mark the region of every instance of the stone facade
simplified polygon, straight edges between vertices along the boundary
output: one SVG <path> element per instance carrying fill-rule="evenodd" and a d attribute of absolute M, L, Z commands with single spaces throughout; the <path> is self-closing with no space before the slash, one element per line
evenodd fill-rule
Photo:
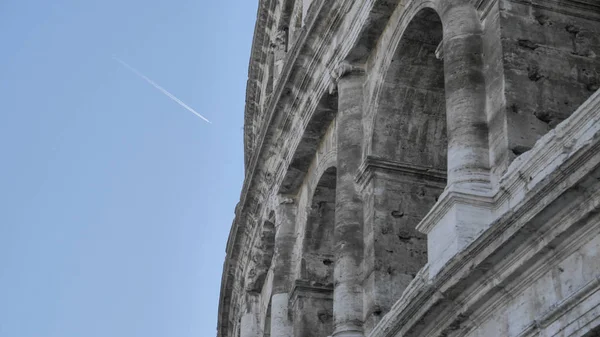
<path fill-rule="evenodd" d="M 600 0 L 260 0 L 251 56 L 245 112 L 245 181 L 227 245 L 218 316 L 217 337 L 345 337 L 448 336 L 457 337 L 600 336 L 600 48 Z"/>

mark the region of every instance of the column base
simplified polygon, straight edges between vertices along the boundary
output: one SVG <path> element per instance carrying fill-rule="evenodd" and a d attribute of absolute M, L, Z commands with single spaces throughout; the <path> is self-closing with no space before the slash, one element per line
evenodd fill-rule
<path fill-rule="evenodd" d="M 282 293 L 278 294 L 273 294 L 271 301 L 271 336 L 293 336 L 293 328 L 289 319 L 288 320 L 289 293 Z"/>
<path fill-rule="evenodd" d="M 435 277 L 448 261 L 474 241 L 483 231 L 489 227 L 493 219 L 493 197 L 490 189 L 481 186 L 481 189 L 472 189 L 466 190 L 454 187 L 447 189 L 440 197 L 438 201 L 421 222 L 417 225 L 416 229 L 427 235 L 429 278 Z"/>

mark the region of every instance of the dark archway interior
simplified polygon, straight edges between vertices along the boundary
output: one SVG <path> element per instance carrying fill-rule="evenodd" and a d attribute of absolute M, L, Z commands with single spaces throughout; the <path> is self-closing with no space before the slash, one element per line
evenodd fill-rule
<path fill-rule="evenodd" d="M 435 168 L 445 172 L 447 164 L 446 156 L 447 148 L 443 60 L 436 58 L 436 49 L 441 42 L 443 37 L 442 24 L 437 13 L 430 9 L 423 9 L 412 21 L 407 28 L 397 48 L 385 78 L 378 104 L 373 141 L 373 154 L 378 157 L 398 162 Z"/>
<path fill-rule="evenodd" d="M 373 328 L 399 298 L 418 272 L 427 263 L 427 243 L 426 236 L 414 229 L 435 203 L 445 185 L 445 174 L 447 167 L 447 144 L 443 60 L 436 57 L 436 51 L 443 38 L 442 22 L 436 12 L 430 9 L 424 9 L 415 16 L 407 27 L 394 53 L 394 57 L 384 78 L 376 112 L 371 152 L 372 157 L 389 162 L 371 181 L 372 195 L 366 199 L 365 215 L 365 248 L 369 257 L 366 268 L 365 283 L 368 291 L 365 327 L 367 331 Z"/>
<path fill-rule="evenodd" d="M 301 277 L 306 280 L 316 285 L 328 287 L 332 287 L 333 283 L 333 260 L 335 208 L 336 178 L 336 168 L 328 168 L 323 174 L 314 192 L 307 220 L 306 232 L 304 240 L 304 257 L 302 263 Z"/>
<path fill-rule="evenodd" d="M 333 305 L 334 235 L 336 180 L 336 168 L 329 168 L 323 174 L 314 191 L 308 214 L 303 246 L 303 254 L 301 262 L 300 279 L 297 284 L 301 286 L 303 292 L 311 293 L 299 297 L 294 303 L 295 319 L 294 317 L 294 336 L 327 336 L 333 334 Z"/>

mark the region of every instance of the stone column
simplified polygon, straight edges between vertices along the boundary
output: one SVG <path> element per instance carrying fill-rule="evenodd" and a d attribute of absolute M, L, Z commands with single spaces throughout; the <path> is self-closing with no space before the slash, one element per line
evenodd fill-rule
<path fill-rule="evenodd" d="M 259 311 L 259 298 L 258 294 L 254 294 L 246 293 L 246 310 L 241 318 L 240 327 L 240 337 L 262 337 L 261 335 L 260 320 L 258 315 Z"/>
<path fill-rule="evenodd" d="M 493 213 L 493 199 L 490 180 L 489 165 L 488 134 L 483 56 L 483 33 L 476 9 L 468 0 L 451 0 L 444 2 L 440 12 L 444 28 L 443 50 L 445 83 L 448 144 L 448 185 L 433 208 L 417 226 L 417 230 L 427 234 L 429 275 L 432 278 L 440 272 L 449 261 L 471 243 L 490 225 Z"/>
<path fill-rule="evenodd" d="M 461 189 L 489 189 L 489 165 L 488 132 L 486 112 L 485 78 L 483 72 L 483 32 L 475 9 L 467 0 L 446 1 L 448 8 L 443 8 L 441 13 L 444 31 L 443 50 L 446 102 L 448 145 L 448 184 L 449 188 L 457 187 Z"/>
<path fill-rule="evenodd" d="M 362 124 L 364 69 L 344 63 L 333 72 L 333 77 L 337 82 L 338 100 L 337 131 L 337 168 L 335 226 L 334 237 L 335 241 L 334 294 L 333 310 L 334 314 L 334 337 L 354 337 L 363 336 L 363 296 L 361 266 L 363 255 L 363 207 L 362 202 L 355 179 L 362 157 L 362 149 L 363 129 Z"/>
<path fill-rule="evenodd" d="M 273 288 L 271 302 L 271 336 L 293 337 L 293 326 L 290 321 L 288 312 L 289 306 L 289 293 L 291 290 L 292 253 L 296 239 L 294 233 L 296 210 L 296 205 L 293 199 L 289 198 L 281 198 L 280 203 L 276 211 L 276 233 L 275 237 L 274 268 Z"/>

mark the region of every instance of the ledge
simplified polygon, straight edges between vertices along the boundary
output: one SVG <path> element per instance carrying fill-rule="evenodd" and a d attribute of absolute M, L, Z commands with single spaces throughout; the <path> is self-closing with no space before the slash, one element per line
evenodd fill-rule
<path fill-rule="evenodd" d="M 355 177 L 355 181 L 362 188 L 371 180 L 375 172 L 379 170 L 382 170 L 408 176 L 421 178 L 428 181 L 445 185 L 446 181 L 446 172 L 441 170 L 435 169 L 428 167 L 393 161 L 373 156 L 367 156 L 359 168 L 356 176 Z"/>
<path fill-rule="evenodd" d="M 600 3 L 596 0 L 523 0 L 508 0 L 511 2 L 522 4 L 557 12 L 592 20 L 600 20 Z"/>

